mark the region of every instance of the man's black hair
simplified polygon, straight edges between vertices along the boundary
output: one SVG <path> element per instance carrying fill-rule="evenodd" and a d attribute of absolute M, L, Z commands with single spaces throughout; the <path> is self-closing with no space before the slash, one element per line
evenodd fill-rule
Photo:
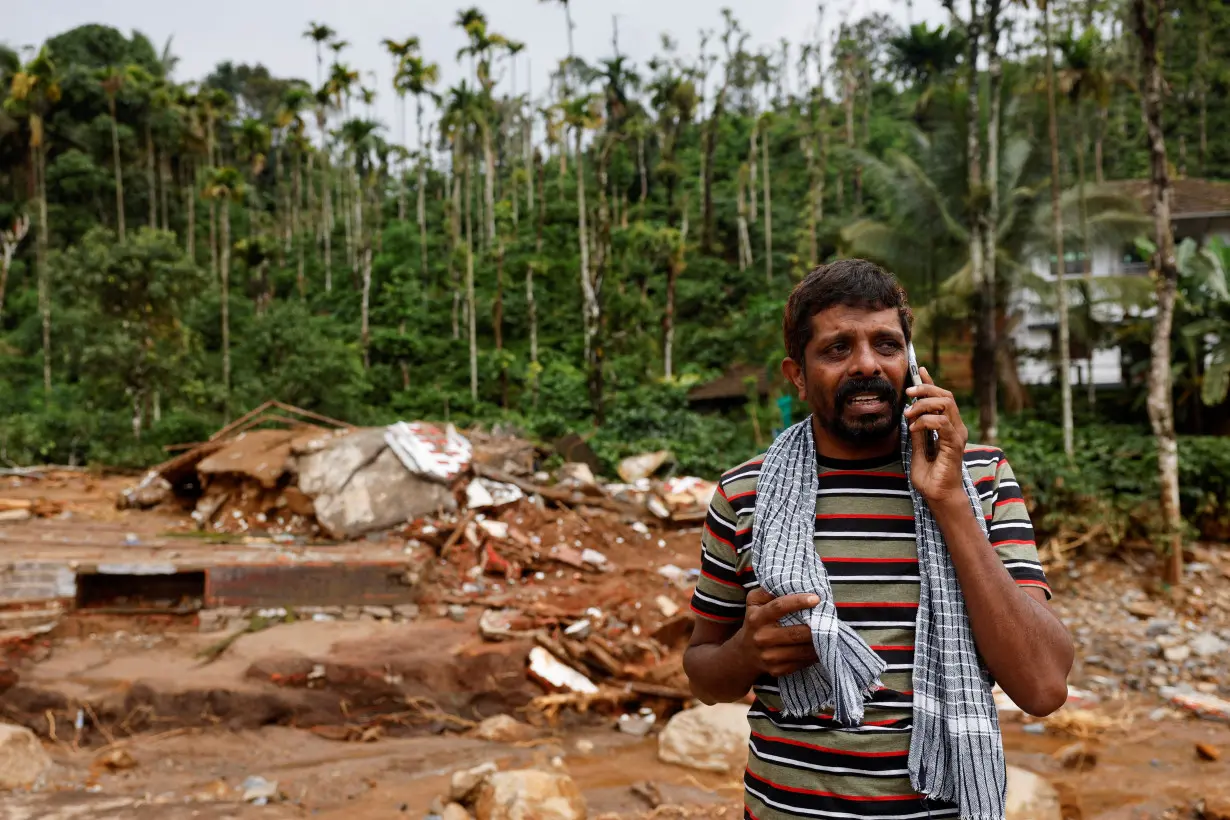
<path fill-rule="evenodd" d="M 906 342 L 911 340 L 913 316 L 904 291 L 894 276 L 870 261 L 859 259 L 844 259 L 814 268 L 793 290 L 786 305 L 783 323 L 785 346 L 789 357 L 799 364 L 804 365 L 804 352 L 812 337 L 812 317 L 829 308 L 838 305 L 876 310 L 897 309 Z"/>

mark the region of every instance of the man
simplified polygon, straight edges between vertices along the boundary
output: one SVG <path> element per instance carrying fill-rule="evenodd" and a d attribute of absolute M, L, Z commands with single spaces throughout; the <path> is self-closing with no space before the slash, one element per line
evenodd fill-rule
<path fill-rule="evenodd" d="M 761 588 L 760 564 L 775 572 L 782 510 L 798 487 L 764 485 L 772 458 L 774 481 L 785 485 L 776 449 L 723 475 L 702 535 L 702 572 L 692 602 L 697 621 L 684 661 L 693 690 L 706 703 L 741 701 L 752 690 L 750 751 L 745 780 L 745 819 L 973 816 L 979 789 L 987 812 L 1002 815 L 1002 746 L 987 674 L 1027 713 L 1042 717 L 1063 705 L 1073 652 L 1069 634 L 1047 605 L 1050 595 L 1019 486 L 1000 449 L 971 445 L 952 394 L 933 384 L 924 368 L 921 387 L 907 386 L 912 313 L 894 277 L 864 260 L 843 260 L 815 269 L 794 289 L 785 308 L 783 373 L 810 407 L 811 419 L 783 434 L 808 443 L 801 457 L 813 472 L 793 484 L 814 485 L 814 530 L 809 507 L 801 505 L 804 554 L 790 560 L 817 563 L 819 576 L 780 571 L 779 586 L 797 591 L 776 598 Z M 969 691 L 942 691 L 962 687 L 955 645 L 963 634 L 976 681 Z M 813 712 L 791 714 L 785 695 L 822 698 Z M 850 681 L 857 685 L 857 704 L 845 696 L 845 715 L 833 712 Z M 924 738 L 911 731 L 923 715 L 930 716 Z M 925 457 L 925 436 L 934 436 L 934 461 Z M 947 785 L 936 786 L 936 768 L 950 770 Z M 810 588 L 797 588 L 799 577 L 824 578 Z M 859 679 L 858 652 L 872 668 Z M 942 593 L 944 566 L 954 595 Z M 756 532 L 772 517 L 772 535 Z M 929 696 L 914 699 L 920 680 Z M 837 616 L 824 627 L 824 609 Z"/>

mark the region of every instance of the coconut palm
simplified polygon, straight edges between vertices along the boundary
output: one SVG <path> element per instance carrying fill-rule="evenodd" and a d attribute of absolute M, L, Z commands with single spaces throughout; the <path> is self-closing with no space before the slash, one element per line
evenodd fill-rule
<path fill-rule="evenodd" d="M 128 78 L 126 69 L 114 66 L 110 66 L 99 71 L 98 79 L 107 99 L 109 111 L 113 153 L 113 169 L 115 181 L 116 213 L 117 235 L 122 242 L 126 236 L 124 187 L 116 99 Z"/>
<path fill-rule="evenodd" d="M 400 92 L 412 94 L 415 99 L 418 140 L 418 167 L 416 215 L 420 232 L 421 274 L 426 285 L 428 258 L 425 207 L 426 183 L 426 149 L 423 130 L 423 96 L 437 97 L 431 89 L 439 82 L 440 72 L 438 64 L 427 62 L 421 55 L 411 55 L 402 62 L 395 82 Z"/>
<path fill-rule="evenodd" d="M 313 22 L 309 24 L 302 36 L 313 41 L 316 49 L 317 73 L 317 85 L 323 84 L 323 46 L 331 42 L 336 36 L 337 32 L 325 24 Z"/>

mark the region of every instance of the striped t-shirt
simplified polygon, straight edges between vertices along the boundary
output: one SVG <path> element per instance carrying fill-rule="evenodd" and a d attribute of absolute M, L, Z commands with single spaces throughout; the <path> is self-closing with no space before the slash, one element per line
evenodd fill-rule
<path fill-rule="evenodd" d="M 863 461 L 841 461 L 819 457 L 815 545 L 827 569 L 838 613 L 887 662 L 880 689 L 867 700 L 863 725 L 850 729 L 840 728 L 826 712 L 806 718 L 784 718 L 775 678 L 764 676 L 753 687 L 755 699 L 748 715 L 752 733 L 745 782 L 745 819 L 772 820 L 783 818 L 878 818 L 886 820 L 951 816 L 957 813 L 955 805 L 922 799 L 911 787 L 907 768 L 912 719 L 912 672 L 920 581 L 912 503 L 900 453 L 894 456 Z M 692 610 L 701 618 L 734 625 L 742 622 L 747 592 L 758 587 L 751 560 L 752 529 L 761 461 L 757 458 L 724 474 L 710 507 L 702 537 L 702 571 L 692 599 Z M 1033 531 L 1019 486 L 1001 450 L 973 445 L 966 448 L 965 461 L 981 498 L 993 547 L 1016 583 L 1050 592 L 1037 555 Z"/>

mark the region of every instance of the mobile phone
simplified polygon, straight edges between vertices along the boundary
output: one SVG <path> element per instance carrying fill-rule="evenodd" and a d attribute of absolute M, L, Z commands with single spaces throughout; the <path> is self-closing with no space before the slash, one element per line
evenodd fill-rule
<path fill-rule="evenodd" d="M 924 383 L 921 377 L 914 347 L 911 341 L 908 345 L 908 363 L 912 382 L 915 387 L 921 387 Z M 927 431 L 925 437 L 925 455 L 928 461 L 935 461 L 938 455 L 938 434 L 934 431 Z"/>

